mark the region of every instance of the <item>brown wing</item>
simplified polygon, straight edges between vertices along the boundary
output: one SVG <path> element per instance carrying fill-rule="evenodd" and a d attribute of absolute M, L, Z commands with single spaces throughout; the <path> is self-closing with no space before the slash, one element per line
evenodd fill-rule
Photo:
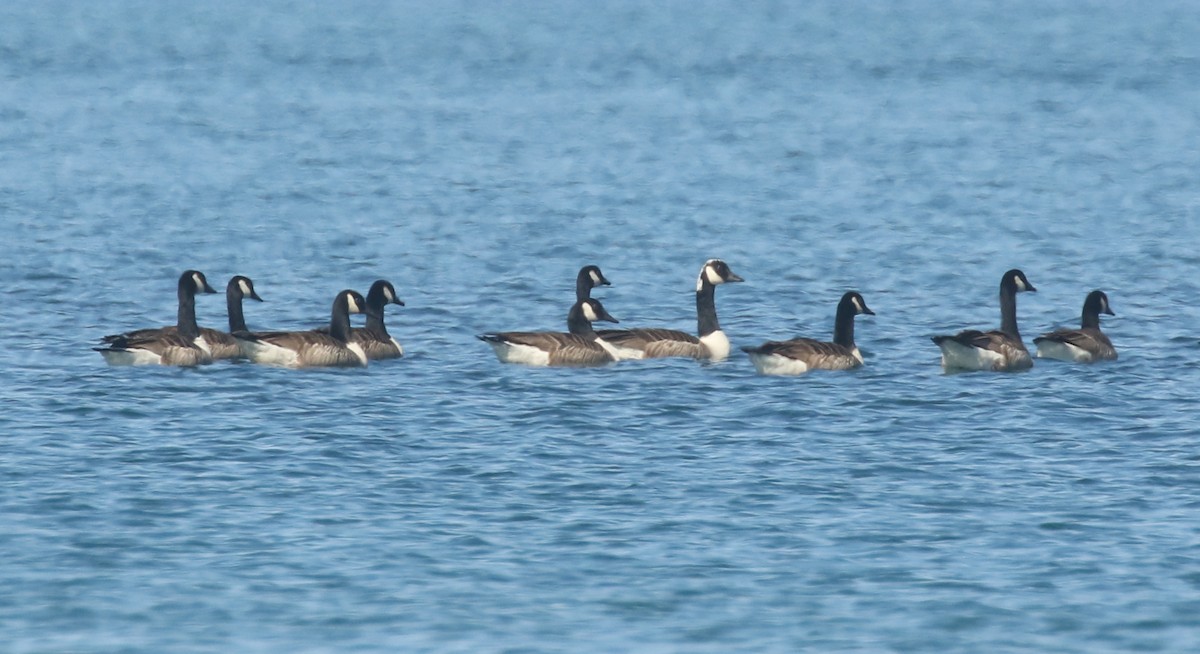
<path fill-rule="evenodd" d="M 613 362 L 612 356 L 593 340 L 576 334 L 555 332 L 506 332 L 483 335 L 484 340 L 493 341 L 500 341 L 537 348 L 548 353 L 550 365 L 560 366 L 581 365 L 595 365 Z"/>
<path fill-rule="evenodd" d="M 187 366 L 212 363 L 211 356 L 181 336 L 176 328 L 166 328 L 159 330 L 138 330 L 143 336 L 136 338 L 123 338 L 111 342 L 111 348 L 128 350 L 139 349 L 155 353 L 161 357 L 164 364 Z"/>
<path fill-rule="evenodd" d="M 177 326 L 168 326 L 157 328 L 147 328 L 135 330 L 126 333 L 106 335 L 101 338 L 101 342 L 113 344 L 123 341 L 139 340 L 144 341 L 150 339 L 156 338 L 160 335 L 164 334 L 177 332 Z"/>
<path fill-rule="evenodd" d="M 385 338 L 370 330 L 363 328 L 352 328 L 351 335 L 351 341 L 360 345 L 369 359 L 383 359 L 398 358 L 403 356 L 403 351 L 393 339 Z"/>
<path fill-rule="evenodd" d="M 699 358 L 702 354 L 702 345 L 696 336 L 682 331 L 656 328 L 638 328 L 627 330 L 598 330 L 598 336 L 617 347 L 641 350 L 647 358 L 678 357 Z"/>
<path fill-rule="evenodd" d="M 1090 353 L 1097 358 L 1117 358 L 1116 351 L 1109 338 L 1098 329 L 1090 328 L 1080 329 L 1060 329 L 1042 335 L 1034 339 L 1035 344 L 1045 340 L 1072 345 Z"/>
<path fill-rule="evenodd" d="M 212 355 L 212 359 L 231 359 L 241 357 L 241 349 L 236 340 L 231 334 L 211 328 L 201 327 L 200 332 L 206 343 Z"/>
<path fill-rule="evenodd" d="M 805 338 L 798 338 L 790 340 L 768 342 L 750 351 L 757 354 L 781 356 L 805 362 L 811 369 L 841 370 L 859 367 L 861 363 L 850 348 L 834 343 Z"/>

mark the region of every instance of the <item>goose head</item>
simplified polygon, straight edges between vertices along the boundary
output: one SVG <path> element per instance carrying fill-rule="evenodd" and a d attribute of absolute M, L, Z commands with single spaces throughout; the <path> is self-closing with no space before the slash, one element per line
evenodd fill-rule
<path fill-rule="evenodd" d="M 697 284 L 697 291 L 701 290 L 706 282 L 710 285 L 714 286 L 729 282 L 742 282 L 745 280 L 734 273 L 724 261 L 720 259 L 710 259 L 704 265 L 699 276 Z"/>

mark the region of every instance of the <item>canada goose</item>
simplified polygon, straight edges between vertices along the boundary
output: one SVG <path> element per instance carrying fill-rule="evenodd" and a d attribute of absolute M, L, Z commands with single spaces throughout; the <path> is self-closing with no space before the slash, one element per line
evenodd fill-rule
<path fill-rule="evenodd" d="M 362 295 L 352 290 L 343 290 L 336 295 L 332 306 L 330 324 L 327 334 L 317 331 L 239 332 L 235 335 L 245 355 L 255 363 L 297 368 L 339 366 L 345 367 L 366 366 L 368 360 L 362 346 L 350 340 L 350 327 L 349 314 L 369 312 L 368 305 Z"/>
<path fill-rule="evenodd" d="M 861 314 L 874 315 L 858 292 L 848 291 L 842 297 L 837 307 L 833 342 L 824 342 L 806 338 L 797 338 L 789 340 L 768 342 L 758 347 L 743 347 L 758 372 L 767 375 L 798 375 L 814 369 L 831 370 L 844 370 L 858 367 L 863 364 L 863 358 L 854 341 L 854 317 Z"/>
<path fill-rule="evenodd" d="M 733 273 L 725 262 L 719 259 L 710 259 L 703 266 L 698 276 L 696 290 L 696 303 L 699 337 L 681 331 L 656 328 L 637 328 L 625 330 L 599 330 L 600 337 L 613 345 L 622 359 L 632 359 L 674 357 L 687 357 L 718 361 L 727 358 L 731 343 L 720 327 L 717 316 L 714 297 L 716 286 L 728 282 L 743 282 L 743 278 Z"/>
<path fill-rule="evenodd" d="M 1011 269 L 1002 276 L 1000 287 L 1001 328 L 993 331 L 964 330 L 954 335 L 935 336 L 931 338 L 942 350 L 942 365 L 945 370 L 970 370 L 1011 371 L 1027 369 L 1034 365 L 1018 331 L 1016 309 L 1016 294 L 1023 291 L 1037 292 L 1021 270 Z"/>
<path fill-rule="evenodd" d="M 262 300 L 254 291 L 253 282 L 247 277 L 238 275 L 233 277 L 227 285 L 226 294 L 230 331 L 226 332 L 206 327 L 199 327 L 199 337 L 196 342 L 202 349 L 206 349 L 213 360 L 223 360 L 241 358 L 242 354 L 237 341 L 232 335 L 235 331 L 245 331 L 246 327 L 242 311 L 242 298 L 247 297 L 261 302 Z M 177 332 L 177 325 L 159 328 L 147 328 L 124 334 L 106 336 L 102 339 L 106 343 L 112 343 L 121 338 L 145 339 L 158 337 L 160 334 Z"/>
<path fill-rule="evenodd" d="M 388 332 L 384 322 L 384 310 L 388 303 L 404 306 L 404 302 L 397 298 L 392 284 L 385 280 L 377 280 L 371 287 L 366 297 L 366 304 L 368 308 L 365 328 L 351 328 L 349 340 L 360 345 L 369 360 L 389 359 L 402 357 L 404 353 L 402 346 Z M 328 334 L 329 326 L 322 326 L 315 331 Z"/>
<path fill-rule="evenodd" d="M 211 354 L 204 345 L 195 318 L 195 294 L 200 293 L 215 293 L 201 272 L 189 269 L 180 276 L 178 283 L 178 300 L 177 323 L 174 329 L 147 329 L 104 337 L 105 347 L 92 348 L 101 353 L 109 365 L 160 365 L 193 366 L 212 362 Z"/>
<path fill-rule="evenodd" d="M 569 333 L 549 332 L 513 332 L 491 333 L 476 336 L 492 347 L 499 361 L 506 363 L 516 363 L 534 366 L 591 366 L 607 364 L 617 360 L 616 353 L 612 346 L 600 339 L 592 327 L 594 321 L 620 322 L 607 312 L 598 300 L 587 298 L 576 301 L 569 311 L 567 321 Z"/>
<path fill-rule="evenodd" d="M 1050 358 L 1073 362 L 1089 362 L 1118 359 L 1118 355 L 1109 338 L 1100 329 L 1100 314 L 1115 315 L 1111 309 L 1106 294 L 1098 289 L 1088 294 L 1083 305 L 1081 325 L 1080 329 L 1060 329 L 1046 333 L 1034 339 L 1038 358 Z"/>
<path fill-rule="evenodd" d="M 612 284 L 605 278 L 598 266 L 592 265 L 587 265 L 581 268 L 577 276 L 576 285 L 576 300 L 582 300 L 590 298 L 590 294 L 592 289 L 597 286 L 608 286 Z"/>

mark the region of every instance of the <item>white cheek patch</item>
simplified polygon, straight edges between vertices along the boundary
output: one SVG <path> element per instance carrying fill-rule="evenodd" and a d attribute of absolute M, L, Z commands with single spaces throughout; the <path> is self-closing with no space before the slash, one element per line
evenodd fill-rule
<path fill-rule="evenodd" d="M 590 303 L 586 303 L 582 306 L 584 317 L 590 322 L 594 322 L 598 320 L 598 316 Z"/>
<path fill-rule="evenodd" d="M 1015 284 L 1018 291 L 1026 291 L 1027 287 L 1024 281 L 1018 276 L 1015 279 Z"/>
<path fill-rule="evenodd" d="M 591 271 L 590 276 L 594 284 L 600 284 L 601 282 L 600 275 L 595 271 Z"/>
<path fill-rule="evenodd" d="M 243 295 L 253 295 L 253 290 L 247 282 L 248 281 L 244 280 L 239 280 L 239 287 Z"/>
<path fill-rule="evenodd" d="M 724 279 L 719 276 L 713 266 L 706 266 L 705 270 L 705 274 L 710 284 L 714 285 L 718 285 L 724 282 Z"/>
<path fill-rule="evenodd" d="M 394 294 L 391 288 L 385 287 L 384 290 L 385 299 L 389 302 L 396 300 Z"/>
<path fill-rule="evenodd" d="M 362 309 L 357 301 L 354 296 L 348 294 L 347 299 L 348 313 L 362 313 Z"/>
<path fill-rule="evenodd" d="M 865 309 L 862 303 L 859 298 L 855 297 L 851 299 L 858 313 L 864 313 Z"/>
<path fill-rule="evenodd" d="M 202 291 L 206 285 L 204 278 L 198 273 L 194 273 L 192 278 L 195 285 L 197 289 Z"/>

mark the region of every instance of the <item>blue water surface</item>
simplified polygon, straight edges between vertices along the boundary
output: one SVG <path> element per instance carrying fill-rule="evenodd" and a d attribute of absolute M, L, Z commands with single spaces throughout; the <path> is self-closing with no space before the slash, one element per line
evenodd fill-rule
<path fill-rule="evenodd" d="M 0 652 L 1188 652 L 1200 651 L 1200 183 L 1200 7 L 1191 2 L 483 2 L 129 2 L 0 4 L 0 608 Z M 694 276 L 709 257 L 722 257 L 747 283 L 718 288 L 717 309 L 735 347 L 799 335 L 828 337 L 838 297 L 856 288 L 878 315 L 858 319 L 863 369 L 793 378 L 761 378 L 739 351 L 726 362 L 644 361 L 578 371 L 504 366 L 474 334 L 505 329 L 563 329 L 578 267 L 595 262 L 614 284 L 595 293 L 624 325 L 695 329 Z M 174 321 L 176 278 L 186 268 L 202 269 L 219 289 L 232 274 L 250 275 L 265 301 L 245 308 L 251 329 L 297 329 L 321 324 L 337 291 L 389 278 L 407 306 L 389 308 L 388 324 L 409 355 L 362 370 L 293 371 L 226 362 L 193 370 L 108 367 L 91 348 L 100 335 Z M 998 325 L 997 282 L 1010 267 L 1022 268 L 1039 291 L 1019 297 L 1024 338 L 1076 322 L 1087 291 L 1105 289 L 1117 315 L 1104 323 L 1122 358 L 1093 367 L 1040 360 L 1029 373 L 943 375 L 930 335 Z M 197 299 L 201 324 L 224 325 L 222 298 Z"/>

